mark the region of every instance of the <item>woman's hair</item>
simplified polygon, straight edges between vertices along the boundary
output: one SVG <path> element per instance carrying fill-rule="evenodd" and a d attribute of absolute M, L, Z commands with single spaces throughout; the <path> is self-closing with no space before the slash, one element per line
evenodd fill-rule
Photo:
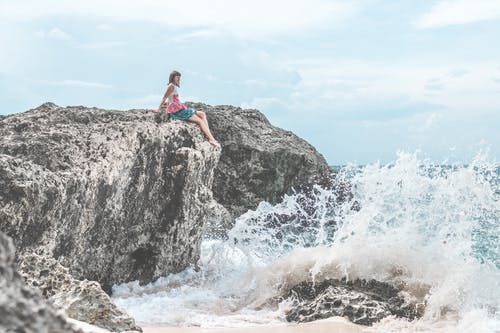
<path fill-rule="evenodd" d="M 174 77 L 177 76 L 181 76 L 181 73 L 175 70 L 171 72 L 169 76 L 169 84 L 174 82 Z"/>

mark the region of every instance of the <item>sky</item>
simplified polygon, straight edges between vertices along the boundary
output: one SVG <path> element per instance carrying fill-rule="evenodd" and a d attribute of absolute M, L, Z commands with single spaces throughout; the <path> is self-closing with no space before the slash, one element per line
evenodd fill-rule
<path fill-rule="evenodd" d="M 498 162 L 500 155 L 500 0 L 443 0 L 431 1 L 409 0 L 251 0 L 186 0 L 180 1 L 126 0 L 0 0 L 0 114 L 19 113 L 49 101 L 61 106 L 76 105 L 121 110 L 140 108 L 156 109 L 168 83 L 168 74 L 175 69 L 182 73 L 180 100 L 258 109 L 276 126 L 293 132 L 313 145 L 332 164 L 390 162 L 396 160 L 398 151 L 418 152 L 420 158 L 440 162 L 469 162 L 481 152 L 486 152 L 490 160 Z"/>

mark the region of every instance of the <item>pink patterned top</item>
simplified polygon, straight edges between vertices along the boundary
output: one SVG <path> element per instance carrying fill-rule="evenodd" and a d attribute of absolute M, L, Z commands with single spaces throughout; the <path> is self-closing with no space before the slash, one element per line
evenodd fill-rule
<path fill-rule="evenodd" d="M 166 104 L 166 112 L 171 114 L 187 108 L 184 104 L 180 102 L 179 97 L 179 95 L 177 91 L 177 87 L 172 83 L 168 86 L 172 85 L 174 88 L 172 92 L 169 96 L 168 95 L 165 102 Z"/>

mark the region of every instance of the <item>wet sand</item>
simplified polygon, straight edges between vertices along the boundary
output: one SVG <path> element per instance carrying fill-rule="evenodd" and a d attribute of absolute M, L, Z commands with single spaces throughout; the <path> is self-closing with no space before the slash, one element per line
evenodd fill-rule
<path fill-rule="evenodd" d="M 368 333 L 374 331 L 364 326 L 356 325 L 341 317 L 333 317 L 327 319 L 301 324 L 285 324 L 279 325 L 275 324 L 254 326 L 250 327 L 228 328 L 213 328 L 191 327 L 162 326 L 158 325 L 154 326 L 141 325 L 144 333 L 305 333 Z M 71 323 L 80 328 L 86 333 L 110 333 L 110 331 L 79 321 L 72 319 L 68 319 Z"/>
<path fill-rule="evenodd" d="M 337 317 L 321 320 L 308 323 L 298 324 L 268 325 L 262 325 L 250 327 L 232 328 L 211 328 L 189 327 L 155 326 L 142 326 L 144 333 L 300 333 L 308 332 L 306 333 L 360 333 L 369 332 L 368 328 L 353 324 L 342 318 Z"/>

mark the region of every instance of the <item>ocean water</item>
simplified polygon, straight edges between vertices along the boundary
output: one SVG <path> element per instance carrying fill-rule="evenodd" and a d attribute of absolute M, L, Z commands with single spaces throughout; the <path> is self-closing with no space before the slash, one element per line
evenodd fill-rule
<path fill-rule="evenodd" d="M 327 278 L 374 279 L 402 286 L 407 298 L 427 303 L 423 318 L 411 322 L 390 317 L 373 326 L 374 332 L 500 332 L 500 165 L 481 153 L 468 165 L 438 165 L 419 158 L 418 154 L 401 152 L 394 163 L 387 165 L 345 166 L 339 169 L 334 189 L 326 189 L 316 186 L 311 192 L 285 196 L 281 203 L 274 205 L 262 201 L 256 209 L 241 215 L 225 239 L 218 239 L 206 234 L 202 247 L 199 273 L 191 267 L 180 273 L 166 276 L 144 287 L 135 282 L 113 286 L 113 300 L 142 324 L 165 324 L 183 326 L 228 327 L 284 323 L 285 313 L 290 305 L 285 301 L 279 302 L 275 299 L 297 283 L 304 281 L 320 281 Z"/>

